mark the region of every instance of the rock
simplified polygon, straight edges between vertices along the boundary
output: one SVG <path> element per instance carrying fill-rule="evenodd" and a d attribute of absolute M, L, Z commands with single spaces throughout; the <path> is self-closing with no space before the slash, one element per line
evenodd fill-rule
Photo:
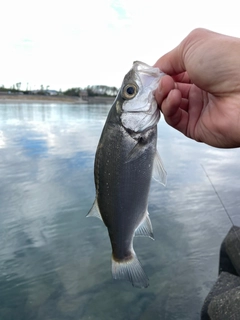
<path fill-rule="evenodd" d="M 220 253 L 219 272 L 225 271 L 230 273 L 233 274 L 240 276 L 240 227 L 234 226 L 230 229 L 230 230 L 225 238 L 222 243 Z"/>
<path fill-rule="evenodd" d="M 225 238 L 222 243 L 220 251 L 219 268 L 219 276 L 215 284 L 209 293 L 204 302 L 201 313 L 201 320 L 239 320 L 240 318 L 240 248 L 240 227 L 233 226 L 230 230 Z"/>
<path fill-rule="evenodd" d="M 220 249 L 219 267 L 219 274 L 224 271 L 232 274 L 237 276 L 238 274 L 234 267 L 228 254 L 226 248 L 226 244 L 223 240 L 223 242 Z"/>
<path fill-rule="evenodd" d="M 240 318 L 240 286 L 239 286 L 228 291 L 213 298 L 209 305 L 208 309 L 208 313 L 210 317 L 211 320 L 239 320 Z"/>
<path fill-rule="evenodd" d="M 201 320 L 218 320 L 220 319 L 215 316 L 214 318 L 214 314 L 215 306 L 219 305 L 224 301 L 224 304 L 230 304 L 231 297 L 231 293 L 233 289 L 240 292 L 240 277 L 225 272 L 221 272 L 215 284 L 209 293 L 204 302 L 202 309 L 201 316 Z M 228 319 L 225 313 L 225 317 L 224 320 L 233 319 L 231 320 L 237 319 L 235 320 L 240 319 L 240 318 L 230 318 L 230 313 Z M 232 298 L 231 304 L 234 304 L 235 295 Z M 211 303 L 211 315 L 210 317 L 209 309 Z M 232 312 L 236 312 L 236 308 L 232 311 L 231 315 L 235 313 Z M 226 301 L 222 298 L 226 295 Z M 239 313 L 237 313 L 238 317 L 239 317 Z M 226 310 L 226 305 L 225 308 Z"/>

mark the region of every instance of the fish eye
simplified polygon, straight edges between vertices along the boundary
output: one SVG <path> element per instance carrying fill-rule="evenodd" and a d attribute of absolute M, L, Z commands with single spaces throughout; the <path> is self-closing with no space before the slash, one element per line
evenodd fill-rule
<path fill-rule="evenodd" d="M 138 92 L 138 86 L 135 84 L 128 84 L 123 88 L 122 93 L 122 95 L 124 99 L 131 99 L 135 97 Z"/>
<path fill-rule="evenodd" d="M 135 88 L 133 87 L 128 87 L 126 90 L 126 91 L 129 95 L 133 95 L 135 92 Z"/>

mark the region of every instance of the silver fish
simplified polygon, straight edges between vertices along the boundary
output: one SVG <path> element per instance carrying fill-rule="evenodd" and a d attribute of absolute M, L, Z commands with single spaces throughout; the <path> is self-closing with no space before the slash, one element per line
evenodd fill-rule
<path fill-rule="evenodd" d="M 136 60 L 131 69 L 125 76 L 120 90 L 110 110 L 96 151 L 94 172 L 96 191 L 96 198 L 88 216 L 95 216 L 102 219 L 108 230 L 112 248 L 112 274 L 114 279 L 128 279 L 135 287 L 147 287 L 149 282 L 133 249 L 133 236 L 147 236 L 153 239 L 153 232 L 148 210 L 148 197 L 152 173 L 157 180 L 165 185 L 166 181 L 166 174 L 156 148 L 157 140 L 157 124 L 160 118 L 160 111 L 154 97 L 154 92 L 160 79 L 164 74 L 158 69 Z"/>

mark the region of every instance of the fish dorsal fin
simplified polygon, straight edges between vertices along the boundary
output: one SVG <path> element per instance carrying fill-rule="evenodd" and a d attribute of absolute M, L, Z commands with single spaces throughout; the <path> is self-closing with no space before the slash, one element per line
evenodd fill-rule
<path fill-rule="evenodd" d="M 102 220 L 102 216 L 101 216 L 97 201 L 97 200 L 96 198 L 91 208 L 86 217 L 96 217 Z"/>
<path fill-rule="evenodd" d="M 148 211 L 147 210 L 144 218 L 140 224 L 135 231 L 135 236 L 142 236 L 149 237 L 154 240 L 152 225 L 150 220 Z"/>
<path fill-rule="evenodd" d="M 162 161 L 158 152 L 156 150 L 156 153 L 154 159 L 153 174 L 153 178 L 158 182 L 164 185 L 165 187 L 167 179 L 167 174 L 164 168 Z"/>

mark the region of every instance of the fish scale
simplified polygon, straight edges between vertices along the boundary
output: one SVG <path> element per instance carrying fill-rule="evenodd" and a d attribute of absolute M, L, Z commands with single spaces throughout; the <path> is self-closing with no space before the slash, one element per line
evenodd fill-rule
<path fill-rule="evenodd" d="M 125 76 L 120 90 L 110 110 L 100 138 L 95 157 L 94 173 L 96 192 L 96 198 L 88 216 L 95 216 L 101 219 L 107 227 L 112 248 L 112 274 L 114 279 L 127 279 L 136 287 L 147 287 L 150 283 L 133 249 L 133 239 L 135 235 L 146 236 L 153 239 L 152 227 L 148 212 L 148 197 L 153 170 L 157 181 L 166 184 L 166 173 L 164 169 L 156 147 L 157 143 L 157 126 L 160 116 L 160 111 L 155 100 L 153 92 L 156 88 L 160 79 L 164 74 L 158 69 L 137 61 Z"/>

